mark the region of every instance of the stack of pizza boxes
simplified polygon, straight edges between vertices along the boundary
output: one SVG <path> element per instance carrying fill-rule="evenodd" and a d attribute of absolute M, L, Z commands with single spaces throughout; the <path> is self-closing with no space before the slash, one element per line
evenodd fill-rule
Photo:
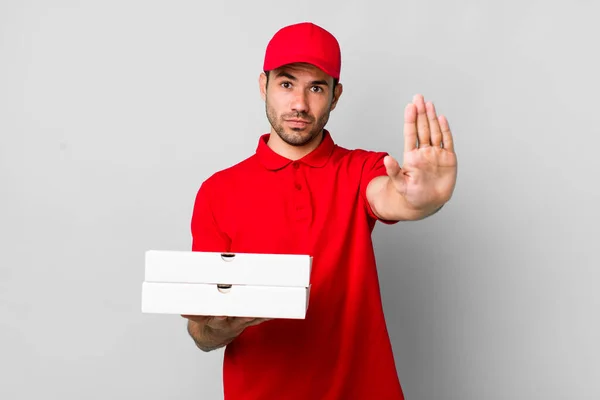
<path fill-rule="evenodd" d="M 145 274 L 142 286 L 142 313 L 218 316 L 267 318 L 300 319 L 305 318 L 309 303 L 312 256 L 306 255 L 199 252 L 195 251 L 150 250 L 145 253 Z"/>

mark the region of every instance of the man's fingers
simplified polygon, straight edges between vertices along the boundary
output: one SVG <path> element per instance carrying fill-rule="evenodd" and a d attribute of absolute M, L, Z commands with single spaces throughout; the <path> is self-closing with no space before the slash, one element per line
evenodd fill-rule
<path fill-rule="evenodd" d="M 186 315 L 181 315 L 182 317 L 198 323 L 206 323 L 210 328 L 218 330 L 228 330 L 235 331 L 250 326 L 254 326 L 272 319 L 266 318 L 242 317 L 212 316 Z"/>
<path fill-rule="evenodd" d="M 250 326 L 255 326 L 271 320 L 273 320 L 270 318 L 257 318 L 247 324 L 248 328 Z"/>
<path fill-rule="evenodd" d="M 435 107 L 432 102 L 427 102 L 425 106 L 426 106 L 426 112 L 429 124 L 430 131 L 431 137 L 431 142 L 432 146 L 441 147 L 442 139 L 442 134 L 436 113 Z"/>
<path fill-rule="evenodd" d="M 452 134 L 447 120 L 443 115 L 438 118 L 442 134 L 443 145 L 444 149 L 454 153 L 454 143 Z"/>
<path fill-rule="evenodd" d="M 239 317 L 235 317 L 230 320 L 229 328 L 233 331 L 240 331 L 248 327 L 258 325 L 270 319 L 262 318 L 257 318 Z"/>
<path fill-rule="evenodd" d="M 253 318 L 241 317 L 239 318 L 235 318 L 241 321 L 239 322 L 248 326 L 256 325 L 261 323 L 273 319 L 271 318 Z"/>
<path fill-rule="evenodd" d="M 194 315 L 181 315 L 182 317 L 197 323 L 202 323 L 206 321 L 206 320 L 211 317 L 206 316 Z"/>
<path fill-rule="evenodd" d="M 233 319 L 232 323 L 236 325 L 237 326 L 248 325 L 257 320 L 257 318 L 243 317 L 238 317 Z"/>
<path fill-rule="evenodd" d="M 416 108 L 414 104 L 410 103 L 405 107 L 404 118 L 404 137 L 405 147 L 404 151 L 409 152 L 417 148 L 417 125 L 416 127 L 417 112 Z"/>
<path fill-rule="evenodd" d="M 414 96 L 413 101 L 416 107 L 417 111 L 417 125 L 418 147 L 425 147 L 431 145 L 431 141 L 429 123 L 427 117 L 425 105 L 423 96 L 419 94 Z"/>

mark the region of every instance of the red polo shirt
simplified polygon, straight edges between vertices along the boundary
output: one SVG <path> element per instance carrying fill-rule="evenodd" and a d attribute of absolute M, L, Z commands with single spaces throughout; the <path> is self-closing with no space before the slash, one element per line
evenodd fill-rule
<path fill-rule="evenodd" d="M 225 348 L 223 376 L 225 400 L 283 399 L 290 400 L 342 400 L 403 399 L 383 312 L 371 234 L 377 219 L 366 200 L 366 186 L 373 177 L 386 174 L 382 159 L 387 153 L 345 149 L 335 144 L 329 132 L 325 131 L 323 140 L 313 152 L 294 162 L 275 153 L 266 144 L 269 134 L 262 135 L 255 154 L 235 165 L 212 175 L 201 185 L 196 198 L 191 225 L 194 251 L 307 254 L 313 256 L 310 299 L 306 320 L 273 320 L 248 328 Z"/>

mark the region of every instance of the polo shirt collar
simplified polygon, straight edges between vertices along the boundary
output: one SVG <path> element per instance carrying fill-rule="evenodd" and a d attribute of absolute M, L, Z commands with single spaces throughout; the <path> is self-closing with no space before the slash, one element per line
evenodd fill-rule
<path fill-rule="evenodd" d="M 276 170 L 281 169 L 293 162 L 293 161 L 274 152 L 267 144 L 270 134 L 270 133 L 260 136 L 256 153 L 261 164 L 266 168 L 270 170 Z M 297 161 L 299 161 L 313 167 L 323 167 L 327 162 L 334 149 L 335 144 L 329 132 L 324 129 L 322 142 L 314 150 Z"/>

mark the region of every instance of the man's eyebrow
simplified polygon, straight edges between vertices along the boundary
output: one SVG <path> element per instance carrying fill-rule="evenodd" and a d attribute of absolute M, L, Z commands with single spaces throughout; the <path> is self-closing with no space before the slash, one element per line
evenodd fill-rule
<path fill-rule="evenodd" d="M 324 80 L 315 80 L 317 81 L 312 81 L 311 84 L 316 85 L 323 85 L 328 86 L 328 82 Z"/>
<path fill-rule="evenodd" d="M 281 71 L 276 74 L 276 78 L 283 77 L 287 78 L 296 82 L 297 78 L 290 74 L 286 72 L 282 71 Z"/>

